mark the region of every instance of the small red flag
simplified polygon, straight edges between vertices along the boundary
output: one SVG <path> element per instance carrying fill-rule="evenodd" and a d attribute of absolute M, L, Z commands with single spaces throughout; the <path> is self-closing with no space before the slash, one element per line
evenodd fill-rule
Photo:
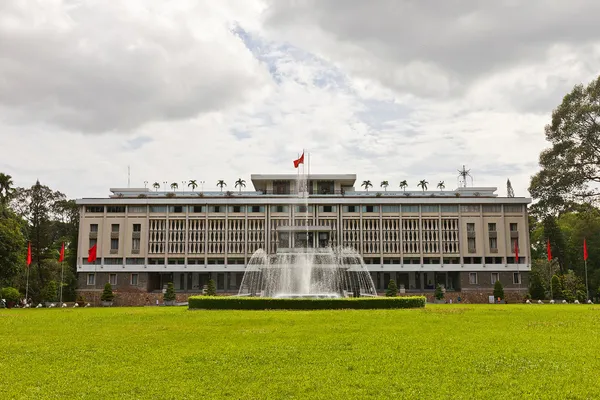
<path fill-rule="evenodd" d="M 28 246 L 27 261 L 27 266 L 30 266 L 32 260 L 31 247 L 31 242 L 28 242 Z"/>
<path fill-rule="evenodd" d="M 551 247 L 549 239 L 548 238 L 547 245 L 547 257 L 548 261 L 551 261 L 552 259 Z"/>
<path fill-rule="evenodd" d="M 517 265 L 519 262 L 519 253 L 518 244 L 518 240 L 515 240 L 515 258 Z"/>
<path fill-rule="evenodd" d="M 587 244 L 586 246 L 586 240 L 584 237 L 583 250 L 583 257 L 586 262 L 588 258 Z"/>
<path fill-rule="evenodd" d="M 97 245 L 95 245 L 91 247 L 88 252 L 88 262 L 95 262 L 97 258 Z"/>
<path fill-rule="evenodd" d="M 304 151 L 301 156 L 296 160 L 293 161 L 295 169 L 299 167 L 299 164 L 304 164 Z"/>
<path fill-rule="evenodd" d="M 60 252 L 59 258 L 59 262 L 63 262 L 64 261 L 65 249 L 64 243 L 63 241 L 62 246 Z"/>

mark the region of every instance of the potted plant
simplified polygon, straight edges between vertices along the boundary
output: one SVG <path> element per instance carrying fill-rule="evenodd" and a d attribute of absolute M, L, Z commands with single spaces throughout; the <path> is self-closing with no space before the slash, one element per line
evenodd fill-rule
<path fill-rule="evenodd" d="M 494 285 L 494 288 L 493 293 L 495 301 L 499 304 L 503 304 L 505 303 L 504 298 L 504 293 L 503 286 L 500 281 L 501 280 L 497 280 Z"/>
<path fill-rule="evenodd" d="M 439 284 L 437 284 L 434 295 L 436 304 L 443 304 L 445 303 L 444 298 L 445 295 L 442 286 Z"/>
<path fill-rule="evenodd" d="M 113 305 L 114 293 L 113 295 L 112 287 L 109 282 L 107 282 L 104 288 L 104 290 L 101 296 L 101 302 L 102 306 L 108 307 Z"/>
<path fill-rule="evenodd" d="M 56 282 L 54 280 L 50 280 L 43 290 L 42 293 L 43 298 L 45 303 L 45 307 L 50 307 L 50 305 L 57 302 L 58 301 L 57 294 L 58 290 L 58 286 Z"/>
<path fill-rule="evenodd" d="M 167 286 L 167 288 L 163 298 L 165 307 L 166 306 L 174 306 L 176 303 L 176 295 L 174 289 L 173 283 L 169 282 Z"/>
<path fill-rule="evenodd" d="M 76 303 L 77 303 L 79 307 L 84 307 L 86 303 L 85 297 L 83 295 L 79 294 L 78 294 Z"/>
<path fill-rule="evenodd" d="M 206 295 L 209 296 L 216 296 L 216 289 L 214 281 L 211 278 L 208 282 L 206 291 Z"/>
<path fill-rule="evenodd" d="M 4 287 L 0 292 L 0 298 L 5 300 L 6 302 L 6 306 L 7 308 L 11 308 L 18 303 L 20 296 L 18 289 L 11 287 Z"/>

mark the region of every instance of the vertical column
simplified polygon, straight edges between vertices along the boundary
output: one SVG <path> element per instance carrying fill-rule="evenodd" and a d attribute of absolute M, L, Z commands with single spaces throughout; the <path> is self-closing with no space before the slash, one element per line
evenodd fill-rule
<path fill-rule="evenodd" d="M 227 265 L 228 259 L 228 254 L 229 234 L 229 227 L 228 220 L 229 208 L 229 204 L 225 205 L 225 206 L 224 237 L 224 265 Z"/>
<path fill-rule="evenodd" d="M 458 241 L 459 261 L 462 267 L 464 267 L 464 261 L 463 252 L 464 246 L 463 233 L 462 212 L 461 207 L 462 207 L 459 203 L 458 206 Z"/>
<path fill-rule="evenodd" d="M 265 241 L 265 250 L 269 255 L 271 252 L 271 225 L 270 210 L 271 206 L 268 204 L 264 204 L 265 210 L 265 230 L 266 234 Z"/>
<path fill-rule="evenodd" d="M 208 248 L 209 226 L 209 217 L 208 219 L 209 211 L 209 206 L 207 203 L 205 210 L 205 218 L 204 231 L 205 229 L 204 238 L 204 261 L 205 269 L 207 264 Z"/>
<path fill-rule="evenodd" d="M 81 205 L 79 211 L 79 224 L 78 237 L 77 260 L 76 265 L 78 270 L 83 264 L 82 260 L 85 254 L 87 254 L 85 250 L 86 246 L 84 245 L 83 236 L 83 223 L 85 215 L 85 205 Z M 87 243 L 89 248 L 89 233 Z M 89 226 L 89 222 L 88 223 Z"/>
<path fill-rule="evenodd" d="M 485 231 L 485 222 L 483 216 L 483 206 L 481 203 L 479 206 L 479 218 L 481 226 L 480 230 L 482 234 L 481 236 L 482 260 L 482 265 L 484 265 L 485 267 L 486 253 L 486 247 L 487 247 Z M 476 238 L 476 243 L 477 241 L 477 236 Z M 477 247 L 477 242 L 476 245 Z"/>
<path fill-rule="evenodd" d="M 443 268 L 444 262 L 444 256 L 443 241 L 442 212 L 441 210 L 442 204 L 438 205 L 438 240 L 440 259 L 440 264 Z"/>
<path fill-rule="evenodd" d="M 365 254 L 365 250 L 363 246 L 363 207 L 364 207 L 361 203 L 359 206 L 359 243 L 360 253 L 363 257 L 363 259 Z"/>
<path fill-rule="evenodd" d="M 165 259 L 164 263 L 166 267 L 168 264 L 169 244 L 170 226 L 169 227 L 170 206 L 167 205 L 166 211 L 165 228 Z"/>
<path fill-rule="evenodd" d="M 418 225 L 417 227 L 419 236 L 419 250 L 420 262 L 422 268 L 424 264 L 423 253 L 423 235 L 422 214 L 422 207 L 423 206 L 419 205 L 419 212 Z"/>
<path fill-rule="evenodd" d="M 383 250 L 384 245 L 383 236 L 383 225 L 382 210 L 382 206 L 380 203 L 379 208 L 379 233 L 378 237 L 380 258 L 380 264 L 383 265 L 383 254 L 384 248 Z"/>
<path fill-rule="evenodd" d="M 248 208 L 247 204 L 244 208 L 245 211 L 244 216 L 244 244 L 243 242 L 244 250 L 244 262 L 246 266 L 248 262 Z"/>
<path fill-rule="evenodd" d="M 184 247 L 185 245 L 184 254 L 184 264 L 186 265 L 188 264 L 189 242 L 190 229 L 189 222 L 189 209 L 190 205 L 187 205 L 186 208 L 185 224 L 184 229 Z"/>
<path fill-rule="evenodd" d="M 508 257 L 511 253 L 511 246 L 509 240 L 508 242 L 506 237 L 510 235 L 510 231 L 509 226 L 507 223 L 505 213 L 505 205 L 503 204 L 501 205 L 502 215 L 502 233 L 504 248 L 504 253 L 503 260 L 505 264 L 505 267 L 508 263 Z"/>
<path fill-rule="evenodd" d="M 144 264 L 147 268 L 148 262 L 148 256 L 150 252 L 150 217 L 149 219 L 150 214 L 149 205 L 146 205 L 146 223 L 145 228 L 146 232 L 145 237 L 146 237 L 146 241 L 144 257 Z M 142 244 L 140 243 L 140 251 L 142 251 L 141 248 L 142 248 Z M 141 243 L 141 237 L 142 235 L 140 233 L 140 241 Z"/>
<path fill-rule="evenodd" d="M 125 219 L 123 231 L 123 236 L 122 234 L 123 239 L 121 243 L 120 244 L 120 248 L 123 249 L 122 256 L 122 264 L 125 265 L 128 252 L 127 250 L 128 246 L 128 240 L 130 245 L 132 244 L 132 238 L 127 236 L 128 230 L 128 221 L 129 207 L 127 204 L 125 207 Z M 129 252 L 131 255 L 131 250 Z"/>
<path fill-rule="evenodd" d="M 400 260 L 401 268 L 403 268 L 404 264 L 404 255 L 403 242 L 404 240 L 403 235 L 403 231 L 402 220 L 403 222 L 402 213 L 402 205 L 399 205 L 399 220 L 398 218 L 399 226 L 398 226 L 400 253 Z"/>

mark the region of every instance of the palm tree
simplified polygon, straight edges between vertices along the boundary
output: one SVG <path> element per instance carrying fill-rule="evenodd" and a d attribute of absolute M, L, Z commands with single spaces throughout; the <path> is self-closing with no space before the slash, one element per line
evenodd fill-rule
<path fill-rule="evenodd" d="M 246 188 L 246 181 L 240 178 L 235 182 L 235 187 L 239 187 L 239 191 L 241 194 L 241 191 L 242 187 Z"/>
<path fill-rule="evenodd" d="M 197 180 L 189 180 L 188 184 L 189 185 L 187 186 L 192 188 L 192 193 L 198 186 L 198 185 L 196 181 Z"/>
<path fill-rule="evenodd" d="M 364 180 L 361 186 L 365 188 L 368 193 L 369 188 L 373 186 L 370 180 L 366 180 L 365 182 Z"/>
<path fill-rule="evenodd" d="M 13 186 L 12 188 L 13 182 L 11 176 L 0 172 L 0 204 L 5 206 L 10 198 L 14 191 Z"/>
<path fill-rule="evenodd" d="M 437 185 L 437 189 L 438 187 L 442 192 L 445 188 L 445 184 L 444 181 L 440 181 Z"/>
<path fill-rule="evenodd" d="M 381 182 L 380 187 L 383 187 L 386 192 L 387 190 L 388 185 L 389 187 L 389 182 L 386 180 L 385 180 Z"/>
<path fill-rule="evenodd" d="M 154 182 L 153 185 L 152 185 L 156 192 L 160 187 L 160 184 L 158 182 Z"/>
<path fill-rule="evenodd" d="M 219 187 L 220 187 L 221 192 L 223 191 L 223 187 L 227 185 L 224 180 L 218 180 L 217 184 L 215 184 Z"/>
<path fill-rule="evenodd" d="M 428 182 L 426 180 L 423 180 L 419 181 L 419 182 L 417 186 L 422 188 L 423 191 L 427 190 Z"/>
<path fill-rule="evenodd" d="M 406 180 L 402 180 L 404 181 L 401 181 L 399 187 L 405 191 L 405 189 L 406 189 L 408 185 Z"/>
<path fill-rule="evenodd" d="M 170 186 L 173 191 L 176 191 L 174 190 L 178 189 L 178 184 L 176 182 L 172 182 Z"/>

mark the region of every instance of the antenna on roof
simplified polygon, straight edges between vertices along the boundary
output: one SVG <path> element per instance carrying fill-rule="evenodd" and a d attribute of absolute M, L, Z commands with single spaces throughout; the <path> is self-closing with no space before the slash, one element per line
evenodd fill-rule
<path fill-rule="evenodd" d="M 473 178 L 470 173 L 470 168 L 468 171 L 463 164 L 462 169 L 463 170 L 458 170 L 459 173 L 458 178 L 458 186 L 461 187 L 467 187 L 467 178 L 471 178 L 471 183 L 473 186 Z"/>
<path fill-rule="evenodd" d="M 128 164 L 128 186 L 126 187 L 130 188 L 130 167 Z"/>

